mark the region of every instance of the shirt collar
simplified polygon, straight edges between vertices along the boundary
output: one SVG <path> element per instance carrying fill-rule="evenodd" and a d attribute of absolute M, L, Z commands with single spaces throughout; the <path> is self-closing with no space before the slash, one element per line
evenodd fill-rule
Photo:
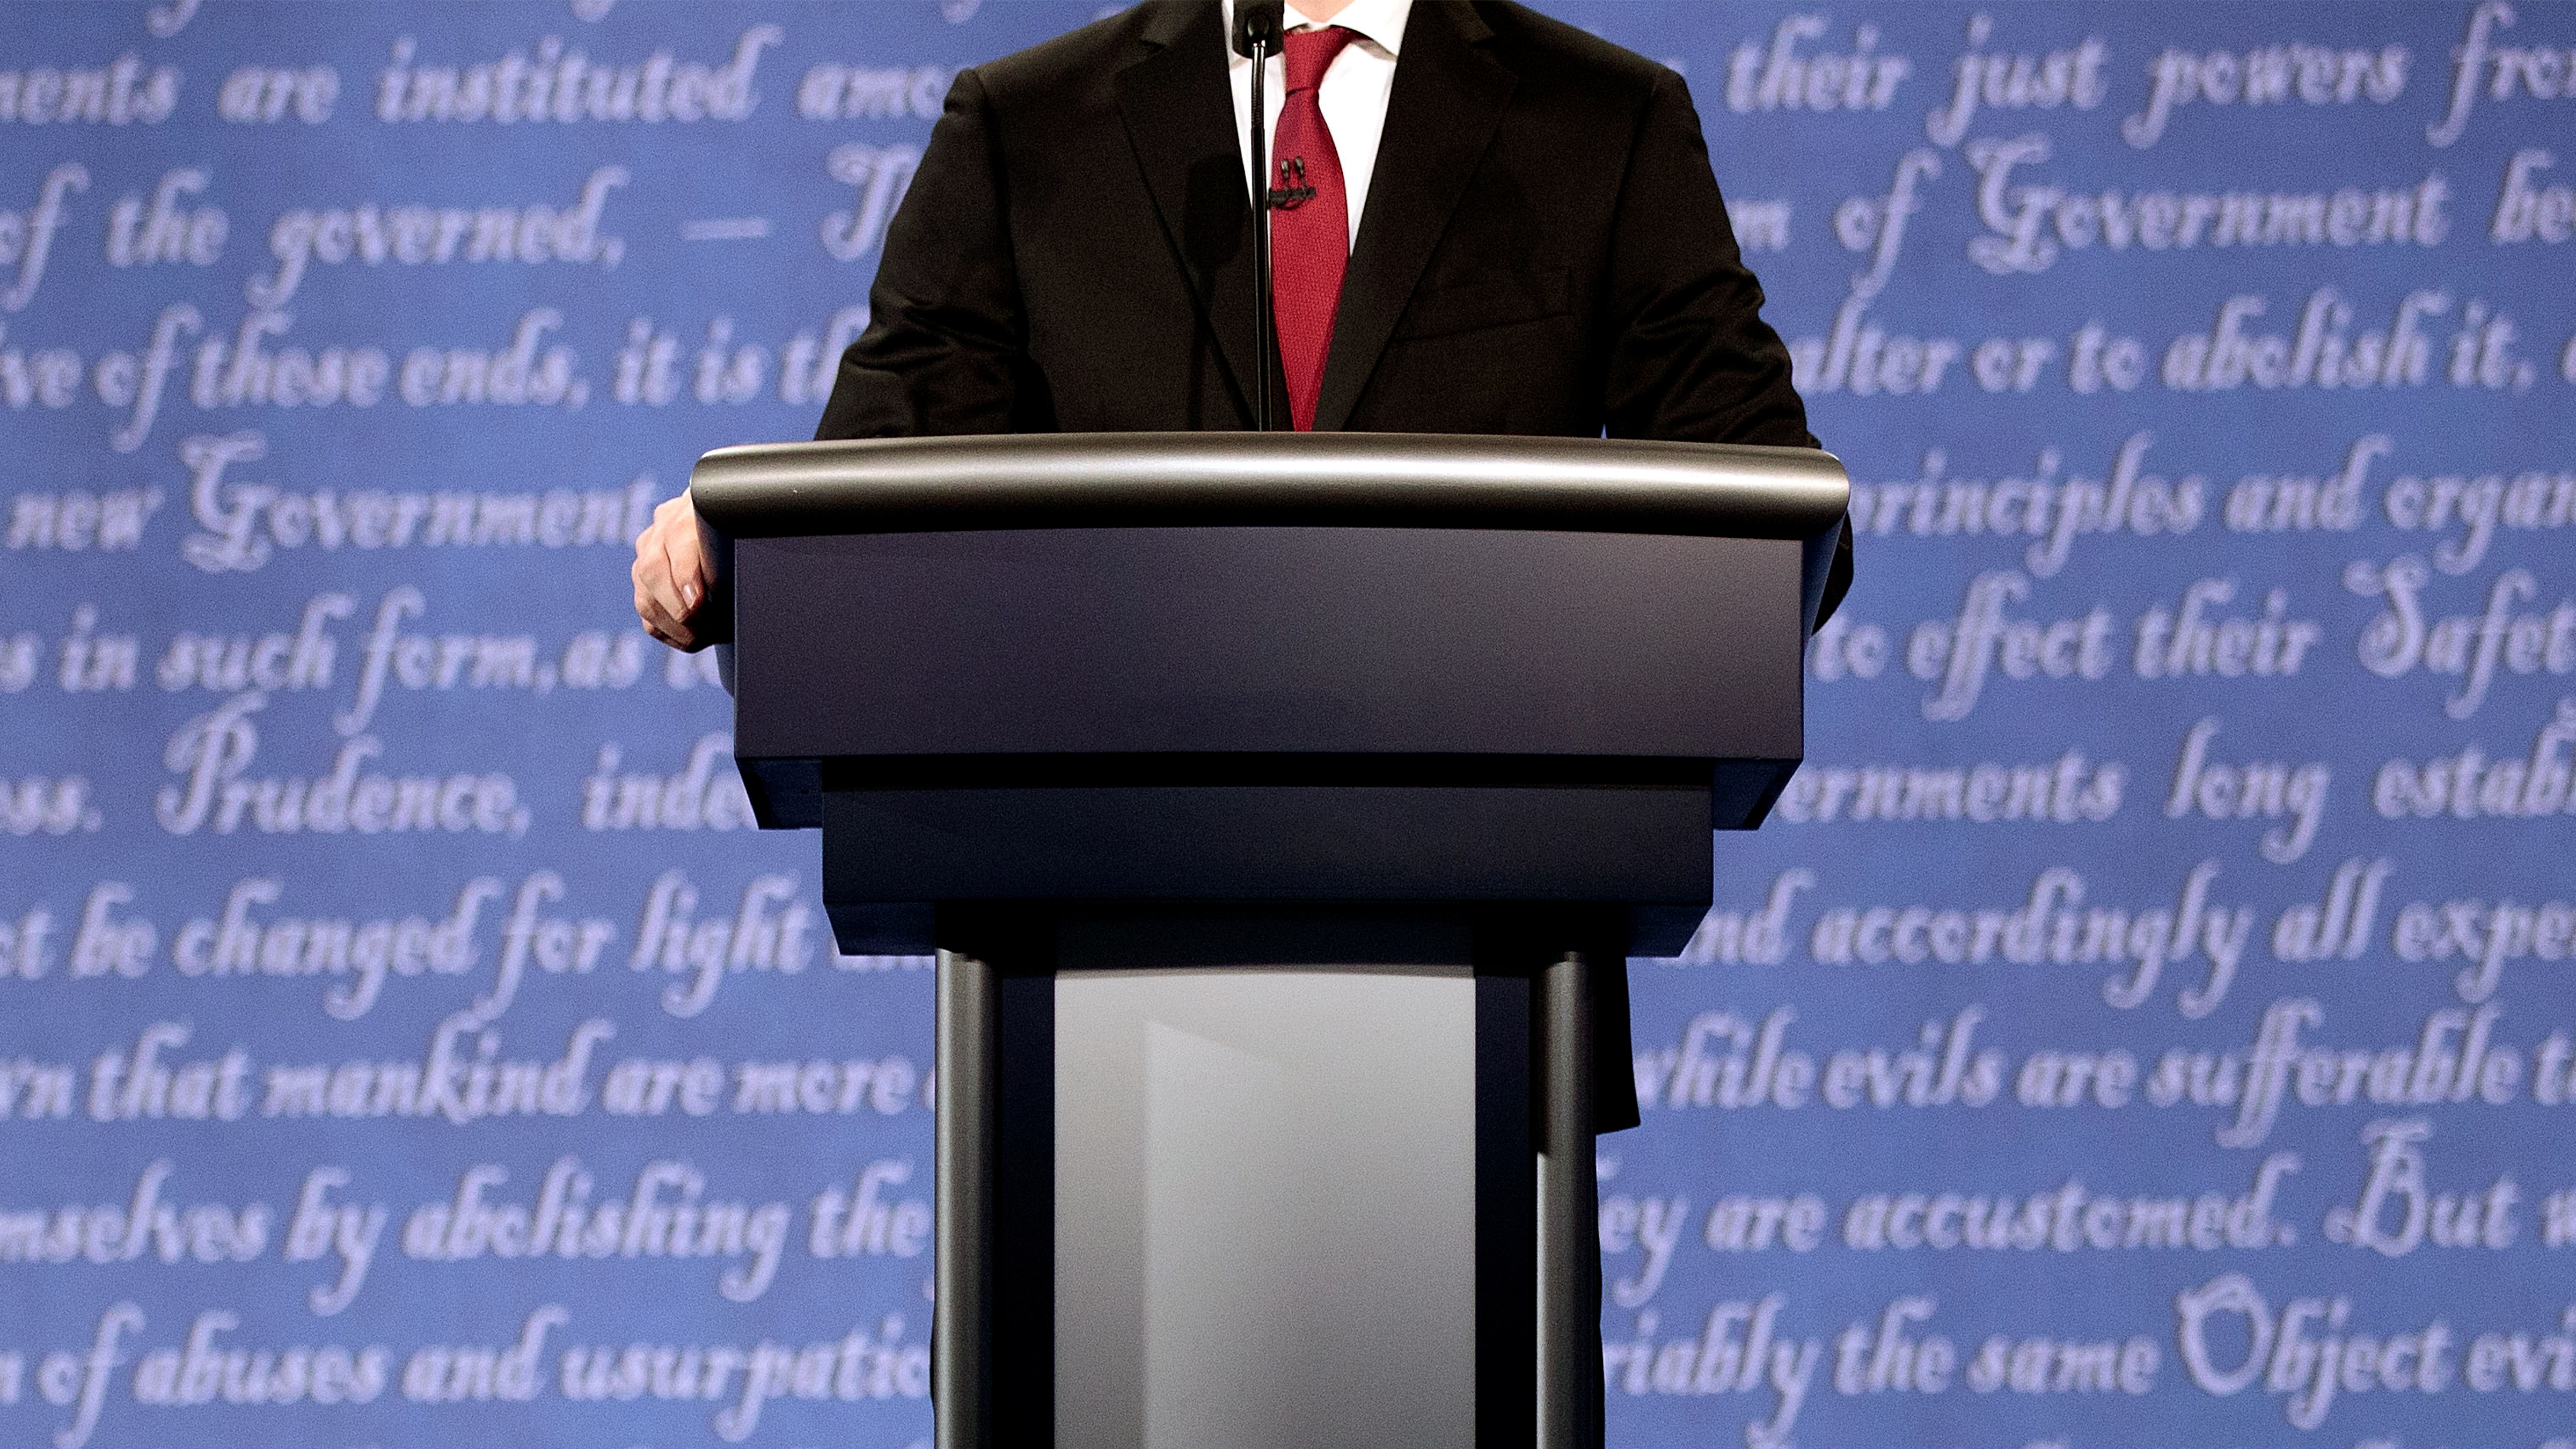
<path fill-rule="evenodd" d="M 1391 57 L 1399 55 L 1402 38 L 1413 0 L 1354 0 L 1333 18 L 1330 24 L 1352 30 Z M 1305 18 L 1293 0 L 1287 4 L 1289 28 L 1315 23 Z"/>
<path fill-rule="evenodd" d="M 1329 23 L 1350 29 L 1390 57 L 1399 55 L 1404 31 L 1414 0 L 1354 0 Z M 1302 14 L 1293 0 L 1288 1 L 1286 20 L 1288 29 L 1315 23 Z M 1224 0 L 1221 6 L 1223 27 L 1230 34 L 1233 21 L 1233 0 Z"/>

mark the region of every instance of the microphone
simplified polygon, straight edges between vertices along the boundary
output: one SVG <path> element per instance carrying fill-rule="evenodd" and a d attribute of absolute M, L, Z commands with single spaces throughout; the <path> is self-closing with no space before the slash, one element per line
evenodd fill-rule
<path fill-rule="evenodd" d="M 1271 364 L 1275 343 L 1271 293 L 1271 256 L 1268 217 L 1273 202 L 1266 130 L 1265 80 L 1268 59 L 1279 53 L 1284 30 L 1284 0 L 1235 0 L 1232 51 L 1250 60 L 1250 188 L 1254 212 L 1254 255 L 1257 427 L 1264 432 L 1273 430 L 1270 385 Z"/>
<path fill-rule="evenodd" d="M 1284 28 L 1284 0 L 1243 0 L 1235 6 L 1232 47 L 1235 54 L 1255 59 L 1254 46 L 1262 46 L 1268 55 L 1278 55 Z"/>

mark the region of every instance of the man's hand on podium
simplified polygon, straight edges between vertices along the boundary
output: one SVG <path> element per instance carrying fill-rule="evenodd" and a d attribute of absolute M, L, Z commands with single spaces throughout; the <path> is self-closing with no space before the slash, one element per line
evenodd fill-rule
<path fill-rule="evenodd" d="M 645 628 L 654 637 L 681 650 L 694 652 L 706 645 L 688 623 L 705 600 L 712 580 L 690 497 L 685 493 L 659 504 L 652 523 L 638 536 L 632 574 L 635 590 L 634 606 Z"/>

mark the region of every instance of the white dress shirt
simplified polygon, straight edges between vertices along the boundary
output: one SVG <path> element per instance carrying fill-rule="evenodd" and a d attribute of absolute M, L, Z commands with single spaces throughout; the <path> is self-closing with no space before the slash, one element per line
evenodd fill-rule
<path fill-rule="evenodd" d="M 1414 0 L 1354 0 L 1328 23 L 1352 30 L 1359 36 L 1339 53 L 1318 88 L 1318 105 L 1334 142 L 1344 179 L 1350 236 L 1356 242 L 1375 164 L 1403 34 Z M 1250 187 L 1263 184 L 1251 175 L 1250 60 L 1233 53 L 1229 44 L 1229 74 L 1239 141 Z M 1264 79 L 1267 134 L 1275 137 L 1286 92 L 1284 58 L 1272 56 Z M 1284 21 L 1290 31 L 1317 25 L 1289 0 Z M 1234 0 L 1221 0 L 1221 21 L 1231 41 Z"/>

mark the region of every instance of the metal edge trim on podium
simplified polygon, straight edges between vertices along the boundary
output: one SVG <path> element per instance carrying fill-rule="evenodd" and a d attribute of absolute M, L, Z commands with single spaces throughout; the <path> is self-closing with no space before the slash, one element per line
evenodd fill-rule
<path fill-rule="evenodd" d="M 1624 440 L 1357 433 L 1123 433 L 924 438 L 744 445 L 710 451 L 693 468 L 689 489 L 703 525 L 723 538 L 1019 528 L 1267 525 L 1456 527 L 1830 540 L 1850 496 L 1841 462 L 1821 450 Z"/>

